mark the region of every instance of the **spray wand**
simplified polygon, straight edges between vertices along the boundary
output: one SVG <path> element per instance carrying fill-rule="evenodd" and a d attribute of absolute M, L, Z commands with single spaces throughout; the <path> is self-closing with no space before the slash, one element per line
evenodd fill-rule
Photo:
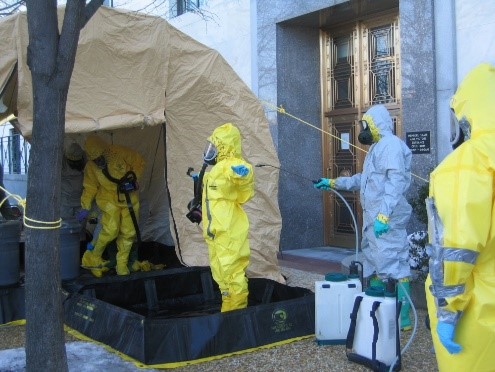
<path fill-rule="evenodd" d="M 343 196 L 333 188 L 328 189 L 331 191 L 341 199 L 348 209 L 352 218 L 355 232 L 355 241 L 356 251 L 355 249 L 356 255 L 355 260 L 350 264 L 355 264 L 355 262 L 358 262 L 359 241 L 358 234 L 358 227 L 355 216 L 350 206 Z M 290 174 L 292 175 L 311 182 L 315 184 L 319 182 L 318 180 L 314 180 L 293 172 L 287 170 L 283 168 L 268 164 L 257 163 L 254 167 L 271 167 Z"/>
<path fill-rule="evenodd" d="M 258 163 L 260 164 L 256 164 L 255 167 L 270 167 L 278 169 L 286 173 L 288 173 L 300 178 L 316 183 L 319 181 L 317 180 L 313 180 L 304 176 L 300 175 L 279 167 L 273 165 Z"/>

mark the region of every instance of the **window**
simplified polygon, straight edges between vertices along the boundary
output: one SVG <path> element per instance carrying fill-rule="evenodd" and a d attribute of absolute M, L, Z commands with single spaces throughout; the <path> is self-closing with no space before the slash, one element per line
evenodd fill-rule
<path fill-rule="evenodd" d="M 193 12 L 197 10 L 201 7 L 204 6 L 206 0 L 171 0 L 170 3 L 170 10 L 172 17 L 175 17 L 183 14 L 187 12 Z"/>

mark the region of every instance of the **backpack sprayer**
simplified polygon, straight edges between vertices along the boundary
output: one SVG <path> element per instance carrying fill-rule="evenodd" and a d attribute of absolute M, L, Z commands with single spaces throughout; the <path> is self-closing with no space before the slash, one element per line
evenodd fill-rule
<path fill-rule="evenodd" d="M 202 201 L 202 183 L 205 171 L 208 165 L 206 162 L 203 165 L 199 174 L 192 174 L 195 168 L 189 167 L 186 174 L 192 178 L 193 178 L 194 198 L 187 204 L 188 212 L 186 216 L 191 222 L 199 224 L 202 220 L 202 209 L 201 205 Z"/>
<path fill-rule="evenodd" d="M 409 346 L 415 335 L 417 327 L 417 314 L 413 303 L 408 293 L 404 291 L 407 300 L 411 305 L 414 316 L 414 326 L 411 336 L 403 349 L 400 349 L 399 317 L 401 304 L 397 297 L 397 285 L 403 285 L 400 281 L 390 278 L 385 280 L 385 288 L 377 287 L 369 287 L 362 293 L 362 287 L 364 283 L 362 263 L 358 261 L 359 242 L 358 235 L 358 228 L 355 216 L 350 206 L 343 196 L 334 189 L 328 189 L 343 201 L 350 213 L 353 221 L 356 241 L 355 260 L 351 262 L 348 276 L 338 273 L 330 273 L 325 276 L 325 281 L 316 281 L 315 286 L 315 330 L 316 340 L 319 345 L 336 344 L 346 344 L 346 356 L 350 361 L 367 366 L 375 371 L 399 371 L 401 367 L 401 356 Z M 275 166 L 266 164 L 257 164 L 256 167 L 269 166 L 317 184 L 317 181 Z"/>

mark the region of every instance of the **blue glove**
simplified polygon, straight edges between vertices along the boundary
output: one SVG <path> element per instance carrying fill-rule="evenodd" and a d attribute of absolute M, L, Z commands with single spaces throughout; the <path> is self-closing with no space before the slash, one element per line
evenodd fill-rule
<path fill-rule="evenodd" d="M 437 332 L 439 339 L 442 344 L 450 354 L 457 354 L 462 350 L 462 346 L 458 344 L 453 341 L 455 330 L 455 326 L 456 325 L 440 321 L 437 325 Z"/>
<path fill-rule="evenodd" d="M 231 168 L 234 172 L 242 177 L 242 176 L 246 176 L 249 172 L 249 168 L 243 165 L 238 165 L 234 166 L 231 166 Z"/>
<path fill-rule="evenodd" d="M 193 179 L 195 181 L 199 179 L 199 174 L 197 173 L 191 173 L 191 175 L 190 175 Z"/>
<path fill-rule="evenodd" d="M 374 231 L 375 237 L 378 238 L 383 234 L 389 231 L 389 227 L 388 223 L 384 223 L 380 221 L 377 219 L 375 219 L 373 227 Z"/>
<path fill-rule="evenodd" d="M 313 186 L 318 189 L 324 190 L 328 190 L 335 187 L 335 179 L 321 178 L 317 181 L 313 181 L 314 183 L 314 185 Z"/>
<path fill-rule="evenodd" d="M 84 209 L 80 209 L 76 214 L 76 217 L 79 222 L 81 222 L 85 219 L 86 219 L 89 214 L 89 210 Z"/>

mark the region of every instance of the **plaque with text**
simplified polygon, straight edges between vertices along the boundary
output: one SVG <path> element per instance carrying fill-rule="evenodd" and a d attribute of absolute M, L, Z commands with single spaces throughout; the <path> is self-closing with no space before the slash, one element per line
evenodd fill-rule
<path fill-rule="evenodd" d="M 430 131 L 421 131 L 419 132 L 406 132 L 406 143 L 409 148 L 413 154 L 430 154 Z"/>

